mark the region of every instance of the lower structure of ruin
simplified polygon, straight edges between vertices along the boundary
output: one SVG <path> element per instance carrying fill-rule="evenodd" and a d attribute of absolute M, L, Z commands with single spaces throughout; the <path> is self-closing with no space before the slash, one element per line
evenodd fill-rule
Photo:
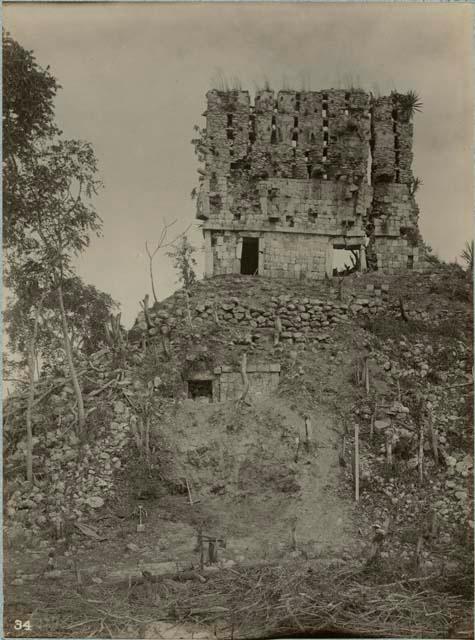
<path fill-rule="evenodd" d="M 423 247 L 418 228 L 419 211 L 414 196 L 416 181 L 411 171 L 413 124 L 408 97 L 400 94 L 374 99 L 363 91 L 328 90 L 320 92 L 270 91 L 257 92 L 253 106 L 247 91 L 208 92 L 207 125 L 196 145 L 199 157 L 206 164 L 200 171 L 200 186 L 197 202 L 197 217 L 203 221 L 206 276 L 236 273 L 281 277 L 317 279 L 334 275 L 336 251 L 352 251 L 355 268 L 381 270 L 389 273 L 404 269 L 420 270 L 424 267 Z"/>
<path fill-rule="evenodd" d="M 224 365 L 207 372 L 200 371 L 187 376 L 186 387 L 186 392 L 189 399 L 207 402 L 223 402 L 229 400 L 237 400 L 242 396 L 243 386 L 241 372 L 229 366 Z M 271 395 L 278 387 L 280 376 L 280 364 L 274 363 L 257 363 L 248 365 L 246 371 L 249 382 L 249 398 L 257 399 Z"/>

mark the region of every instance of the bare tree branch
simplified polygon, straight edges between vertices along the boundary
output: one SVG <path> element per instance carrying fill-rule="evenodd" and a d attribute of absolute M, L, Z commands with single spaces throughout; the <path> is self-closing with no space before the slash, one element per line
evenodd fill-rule
<path fill-rule="evenodd" d="M 167 241 L 168 232 L 172 226 L 176 224 L 177 220 L 176 219 L 169 223 L 164 220 L 160 236 L 154 248 L 150 248 L 147 240 L 145 243 L 145 248 L 149 262 L 149 273 L 153 297 L 155 302 L 158 302 L 153 274 L 153 260 L 159 251 L 174 245 L 177 241 L 187 233 L 191 226 L 191 224 L 182 232 L 172 239 Z"/>

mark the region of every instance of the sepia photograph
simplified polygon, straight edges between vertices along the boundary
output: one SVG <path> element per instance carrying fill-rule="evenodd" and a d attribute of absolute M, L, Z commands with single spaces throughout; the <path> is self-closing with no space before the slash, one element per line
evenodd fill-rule
<path fill-rule="evenodd" d="M 3 2 L 2 54 L 3 458 L 3 637 L 187 640 L 272 640 L 294 638 L 364 638 L 473 639 L 474 594 L 473 473 L 473 271 L 474 9 L 469 2 L 12 2 Z"/>

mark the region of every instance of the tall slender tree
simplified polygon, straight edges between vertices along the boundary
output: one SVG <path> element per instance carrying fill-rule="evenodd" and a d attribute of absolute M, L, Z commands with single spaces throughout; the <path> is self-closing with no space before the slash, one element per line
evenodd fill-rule
<path fill-rule="evenodd" d="M 83 431 L 85 423 L 85 414 L 82 394 L 75 366 L 64 300 L 63 288 L 65 280 L 73 275 L 73 259 L 89 245 L 91 234 L 101 234 L 101 221 L 90 201 L 98 188 L 96 159 L 92 148 L 88 143 L 72 140 L 55 139 L 38 145 L 36 154 L 25 159 L 19 177 L 24 200 L 33 214 L 23 233 L 22 240 L 9 253 L 14 261 L 34 265 L 51 290 L 56 292 L 65 352 L 78 406 L 78 431 Z"/>
<path fill-rule="evenodd" d="M 8 35 L 3 33 L 4 125 L 4 246 L 6 261 L 6 284 L 18 298 L 25 297 L 22 278 L 17 276 L 27 270 L 56 295 L 61 324 L 64 347 L 78 406 L 78 430 L 82 432 L 85 422 L 84 403 L 74 361 L 63 292 L 65 280 L 74 275 L 73 259 L 89 245 L 91 235 L 101 233 L 101 221 L 91 202 L 100 184 L 96 177 L 97 163 L 93 149 L 87 142 L 64 139 L 54 121 L 54 100 L 59 84 L 47 69 L 43 69 L 37 64 L 32 52 L 28 52 Z"/>

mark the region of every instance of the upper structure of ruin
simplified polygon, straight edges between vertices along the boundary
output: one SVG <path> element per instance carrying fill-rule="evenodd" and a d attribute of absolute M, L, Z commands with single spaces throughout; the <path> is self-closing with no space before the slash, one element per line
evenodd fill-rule
<path fill-rule="evenodd" d="M 335 249 L 353 249 L 360 259 L 360 267 L 387 271 L 422 268 L 421 243 L 418 228 L 418 210 L 413 193 L 412 152 L 413 128 L 410 101 L 403 93 L 374 98 L 362 90 L 331 90 L 324 91 L 257 91 L 252 106 L 249 92 L 240 90 L 222 91 L 212 90 L 207 93 L 206 127 L 196 147 L 205 165 L 201 172 L 196 216 L 202 220 L 206 251 L 205 274 L 254 273 L 274 277 L 299 277 L 320 278 L 333 273 Z"/>

